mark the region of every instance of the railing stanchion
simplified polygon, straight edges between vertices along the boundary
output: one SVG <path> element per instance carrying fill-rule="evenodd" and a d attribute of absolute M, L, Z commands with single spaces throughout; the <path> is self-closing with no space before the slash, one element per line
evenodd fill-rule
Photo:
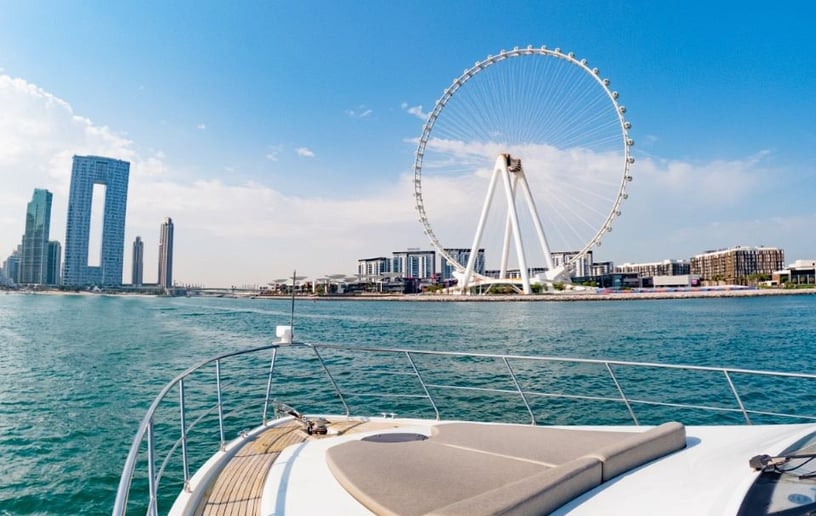
<path fill-rule="evenodd" d="M 639 426 L 639 422 L 628 399 L 625 394 L 612 369 L 608 361 L 604 363 L 621 397 L 621 399 L 625 404 L 630 415 L 635 425 Z"/>
<path fill-rule="evenodd" d="M 509 362 L 506 357 L 502 357 L 503 361 L 507 368 L 515 386 L 531 418 L 531 425 L 536 425 L 535 416 L 521 387 L 513 370 Z"/>
<path fill-rule="evenodd" d="M 224 424 L 221 379 L 221 362 L 220 359 L 216 361 L 216 376 L 217 398 L 217 406 L 219 427 L 220 443 L 220 450 L 224 451 L 226 447 Z"/>
<path fill-rule="evenodd" d="M 438 420 L 440 419 L 440 415 L 436 404 L 432 396 L 417 367 L 410 353 L 411 352 L 406 351 L 405 353 L 427 397 L 432 406 L 435 413 L 435 419 Z"/>
<path fill-rule="evenodd" d="M 182 378 L 179 382 L 179 398 L 180 420 L 181 434 L 182 460 L 184 483 L 184 490 L 189 491 L 189 481 L 190 477 L 189 472 L 189 468 L 187 444 L 187 433 L 185 411 L 184 381 Z"/>
<path fill-rule="evenodd" d="M 147 432 L 148 473 L 148 481 L 149 499 L 148 514 L 151 516 L 158 516 L 157 497 L 156 475 L 155 460 L 155 449 L 154 434 L 153 419 L 151 418 L 148 423 Z"/>
<path fill-rule="evenodd" d="M 744 406 L 733 382 L 727 370 L 723 369 L 723 372 L 727 380 L 737 402 L 740 410 L 742 413 L 748 425 L 752 424 L 748 413 Z"/>
<path fill-rule="evenodd" d="M 274 370 L 277 348 L 273 348 L 272 355 L 266 388 L 265 398 L 263 410 L 263 418 L 262 416 L 263 425 L 267 425 L 267 419 L 269 402 L 270 398 L 273 374 Z"/>
<path fill-rule="evenodd" d="M 332 385 L 336 393 L 344 407 L 347 417 L 350 416 L 350 409 L 345 400 L 340 389 L 331 374 L 328 368 L 318 350 L 316 345 L 311 345 L 312 348 L 315 354 L 318 358 Z"/>

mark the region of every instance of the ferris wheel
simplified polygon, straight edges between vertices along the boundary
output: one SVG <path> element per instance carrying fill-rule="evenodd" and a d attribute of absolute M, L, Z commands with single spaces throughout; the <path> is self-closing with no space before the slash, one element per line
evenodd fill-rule
<path fill-rule="evenodd" d="M 626 110 L 607 80 L 585 60 L 557 49 L 526 47 L 501 52 L 475 63 L 452 82 L 430 112 L 419 140 L 414 163 L 414 193 L 419 218 L 432 245 L 454 269 L 461 291 L 485 283 L 520 283 L 525 293 L 530 293 L 531 271 L 542 271 L 539 277 L 548 281 L 561 280 L 596 247 L 610 230 L 625 198 L 632 163 L 630 125 L 624 118 Z M 480 256 L 495 269 L 489 275 L 480 270 Z M 435 226 L 431 226 L 429 214 L 433 214 Z M 475 234 L 468 236 L 475 223 Z"/>

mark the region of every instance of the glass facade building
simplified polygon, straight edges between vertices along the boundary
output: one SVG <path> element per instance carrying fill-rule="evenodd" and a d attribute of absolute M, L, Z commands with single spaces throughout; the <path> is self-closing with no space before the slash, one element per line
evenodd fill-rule
<path fill-rule="evenodd" d="M 643 263 L 626 263 L 615 268 L 617 272 L 637 272 L 643 277 L 666 276 L 685 275 L 689 275 L 691 272 L 690 262 L 683 260 L 665 260 L 661 262 Z"/>
<path fill-rule="evenodd" d="M 471 253 L 471 248 L 446 248 L 445 251 L 463 267 L 466 267 Z M 448 260 L 443 258 L 441 266 L 442 279 L 445 280 L 453 279 L 453 272 L 457 269 L 457 264 L 451 264 Z M 485 275 L 485 250 L 482 248 L 478 250 L 474 266 L 474 273 Z"/>
<path fill-rule="evenodd" d="M 592 273 L 593 255 L 593 251 L 589 251 L 583 256 L 574 262 L 572 266 L 571 277 L 583 277 L 588 276 Z M 565 264 L 577 255 L 579 251 L 570 251 L 566 252 L 552 252 L 551 255 L 555 268 Z"/>
<path fill-rule="evenodd" d="M 436 255 L 435 251 L 407 250 L 409 251 L 396 251 L 392 253 L 392 260 L 391 273 L 398 275 L 404 278 L 431 279 L 435 277 L 436 273 Z"/>
<path fill-rule="evenodd" d="M 23 236 L 17 282 L 21 284 L 47 284 L 48 256 L 48 249 L 52 195 L 48 190 L 40 189 L 35 189 L 32 198 L 27 207 L 25 231 Z"/>
<path fill-rule="evenodd" d="M 60 273 L 62 249 L 60 242 L 56 241 L 49 241 L 47 247 L 47 263 L 45 283 L 49 285 L 60 285 Z"/>
<path fill-rule="evenodd" d="M 171 218 L 167 217 L 161 225 L 161 229 L 159 249 L 159 265 L 158 282 L 161 287 L 165 289 L 172 288 L 173 284 L 172 276 L 173 268 L 173 240 L 174 226 Z"/>
<path fill-rule="evenodd" d="M 141 286 L 143 283 L 143 259 L 144 245 L 140 236 L 137 236 L 133 244 L 132 265 L 132 269 L 131 282 L 133 286 Z"/>
<path fill-rule="evenodd" d="M 16 284 L 19 277 L 18 272 L 19 274 L 20 252 L 21 246 L 18 246 L 7 259 L 3 262 L 3 275 L 6 282 L 13 285 Z"/>
<path fill-rule="evenodd" d="M 130 162 L 96 156 L 74 156 L 70 187 L 66 228 L 65 251 L 62 279 L 64 286 L 121 286 L 122 282 L 126 207 Z M 94 187 L 97 184 L 105 186 L 103 222 L 99 266 L 89 266 L 89 244 Z"/>
<path fill-rule="evenodd" d="M 385 257 L 378 257 L 374 258 L 358 259 L 358 276 L 360 280 L 365 280 L 378 279 L 391 272 L 390 268 L 391 264 L 390 260 Z"/>

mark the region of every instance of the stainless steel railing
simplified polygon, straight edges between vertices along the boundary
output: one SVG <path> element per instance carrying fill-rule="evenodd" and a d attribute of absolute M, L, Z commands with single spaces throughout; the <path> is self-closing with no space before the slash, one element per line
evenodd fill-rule
<path fill-rule="evenodd" d="M 187 489 L 190 479 L 190 452 L 187 448 L 191 433 L 206 416 L 214 411 L 218 421 L 218 449 L 225 450 L 226 441 L 222 378 L 222 365 L 229 359 L 271 351 L 268 371 L 263 379 L 266 385 L 262 411 L 254 416 L 255 424 L 267 424 L 278 352 L 291 349 L 304 350 L 317 364 L 331 386 L 332 394 L 342 406 L 346 416 L 352 416 L 351 399 L 384 399 L 388 403 L 405 400 L 427 406 L 437 420 L 442 418 L 439 404 L 442 393 L 458 393 L 467 395 L 516 397 L 532 425 L 539 424 L 533 402 L 561 400 L 576 402 L 605 402 L 623 405 L 632 423 L 640 425 L 635 408 L 656 407 L 669 410 L 688 409 L 739 415 L 746 424 L 753 424 L 752 416 L 771 418 L 792 418 L 798 421 L 816 421 L 816 412 L 809 397 L 811 387 L 800 389 L 802 403 L 798 404 L 795 412 L 752 408 L 745 402 L 746 394 L 756 396 L 771 378 L 812 382 L 816 388 L 816 374 L 807 374 L 687 365 L 675 365 L 641 362 L 500 354 L 481 354 L 319 344 L 294 343 L 285 345 L 275 344 L 225 354 L 201 362 L 181 373 L 163 388 L 148 409 L 135 435 L 122 472 L 112 513 L 116 516 L 125 514 L 141 448 L 146 445 L 146 459 L 147 493 L 146 512 L 151 515 L 159 514 L 158 486 L 172 457 L 180 447 L 183 489 Z M 733 400 L 729 403 L 700 401 L 672 401 L 649 399 L 631 394 L 631 385 L 641 385 L 630 378 L 622 382 L 623 371 L 635 371 L 656 381 L 673 370 L 718 377 Z M 566 392 L 557 386 L 545 390 L 535 386 L 557 375 L 547 365 L 564 371 L 566 380 L 576 367 L 592 367 L 605 372 L 603 377 L 592 377 L 593 385 L 602 386 L 615 394 L 591 394 Z M 192 412 L 187 403 L 188 378 L 215 364 L 215 407 L 200 408 L 197 419 L 187 421 Z M 156 420 L 160 406 L 170 402 L 173 389 L 178 391 L 178 436 L 159 464 L 156 446 Z M 466 382 L 449 367 L 441 373 L 429 363 L 430 359 L 447 361 L 449 366 L 459 361 L 467 362 L 464 367 L 477 363 L 499 364 L 486 375 L 487 385 Z M 407 367 L 397 372 L 377 368 L 380 364 L 403 356 Z M 383 384 L 371 380 L 375 377 L 386 377 L 390 375 L 402 380 L 387 384 L 397 391 L 383 392 Z M 366 370 L 356 375 L 356 381 L 338 381 L 338 374 L 348 378 L 347 370 L 362 367 Z M 754 388 L 739 390 L 734 377 L 751 378 Z M 357 362 L 339 358 L 348 355 L 365 360 L 361 367 Z M 361 409 L 356 415 L 372 415 L 370 407 Z M 684 386 L 675 386 L 678 393 L 685 394 Z M 508 387 L 495 387 L 503 381 Z"/>
<path fill-rule="evenodd" d="M 185 398 L 183 385 L 185 379 L 195 372 L 214 362 L 216 369 L 217 408 L 220 440 L 219 448 L 223 449 L 226 443 L 224 429 L 224 417 L 222 400 L 221 367 L 222 361 L 231 357 L 269 350 L 276 350 L 279 345 L 268 345 L 260 347 L 224 354 L 217 357 L 205 360 L 189 368 L 165 385 L 151 404 L 137 431 L 124 465 L 112 513 L 118 515 L 126 514 L 130 489 L 140 448 L 143 442 L 147 441 L 147 474 L 149 497 L 147 514 L 158 514 L 157 494 L 159 483 L 170 456 L 174 453 L 180 443 L 182 447 L 183 472 L 185 489 L 190 479 L 188 466 L 187 439 L 190 428 L 186 424 Z M 180 438 L 170 450 L 158 471 L 156 469 L 157 464 L 155 454 L 154 418 L 158 408 L 175 386 L 179 386 L 179 410 L 181 425 Z M 266 405 L 262 419 L 266 420 Z M 274 369 L 270 368 L 270 379 Z M 274 358 L 272 362 L 274 368 Z"/>

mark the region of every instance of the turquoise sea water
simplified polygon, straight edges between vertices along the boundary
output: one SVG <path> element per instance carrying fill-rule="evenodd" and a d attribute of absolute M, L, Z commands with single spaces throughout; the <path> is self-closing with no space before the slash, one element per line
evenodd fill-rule
<path fill-rule="evenodd" d="M 121 469 L 137 426 L 158 390 L 184 368 L 211 355 L 271 343 L 276 325 L 289 323 L 289 300 L 110 297 L 90 295 L 0 295 L 0 514 L 109 514 Z M 298 301 L 295 330 L 300 341 L 441 350 L 458 350 L 692 364 L 813 373 L 816 329 L 816 295 L 730 299 L 640 300 L 605 302 L 422 303 L 370 301 Z"/>

